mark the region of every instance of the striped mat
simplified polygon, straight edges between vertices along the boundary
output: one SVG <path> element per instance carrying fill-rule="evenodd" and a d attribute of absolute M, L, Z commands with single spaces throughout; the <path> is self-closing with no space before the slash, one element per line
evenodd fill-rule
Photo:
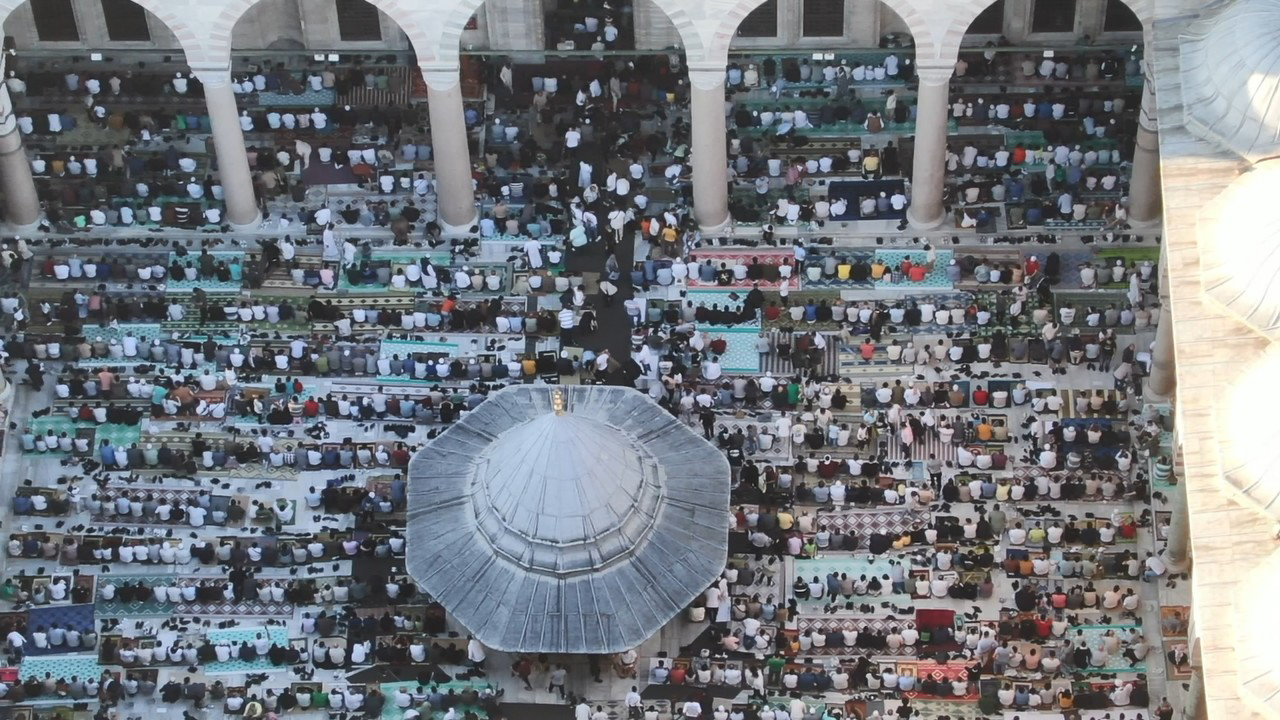
<path fill-rule="evenodd" d="M 839 340 L 832 336 L 828 336 L 822 364 L 817 373 L 822 376 L 839 374 L 841 365 L 841 353 Z M 789 376 L 796 372 L 789 356 L 783 357 L 778 352 L 773 352 L 761 359 L 760 373 L 770 372 L 777 376 Z M 774 330 L 772 340 L 774 347 L 777 346 L 781 331 Z"/>
<path fill-rule="evenodd" d="M 891 361 L 884 353 L 885 345 L 879 345 L 871 361 L 863 361 L 858 347 L 843 346 L 839 353 L 839 367 L 842 374 L 850 370 L 873 367 L 889 369 L 894 368 L 902 368 L 903 373 L 910 373 L 914 371 L 913 366 L 900 362 Z"/>
<path fill-rule="evenodd" d="M 407 106 L 411 101 L 413 94 L 413 83 L 408 66 L 379 66 L 378 69 L 385 71 L 388 78 L 388 88 L 384 90 L 367 87 L 363 85 L 351 87 L 347 92 L 338 96 L 336 104 L 356 107 L 365 106 Z"/>
<path fill-rule="evenodd" d="M 880 439 L 887 444 L 887 457 L 892 462 L 901 462 L 909 459 L 918 462 L 925 462 L 932 453 L 940 460 L 944 462 L 954 462 L 956 458 L 956 447 L 954 443 L 943 443 L 938 435 L 926 432 L 924 439 L 916 438 L 911 447 L 911 458 L 906 456 L 896 434 L 892 437 L 884 437 Z"/>

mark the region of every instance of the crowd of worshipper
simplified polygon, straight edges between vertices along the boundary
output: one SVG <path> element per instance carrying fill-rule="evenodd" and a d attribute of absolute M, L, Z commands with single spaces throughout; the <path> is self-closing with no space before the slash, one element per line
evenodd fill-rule
<path fill-rule="evenodd" d="M 29 570 L 0 585 L 0 596 L 29 611 L 61 602 L 157 606 L 174 618 L 127 626 L 4 619 L 11 658 L 86 648 L 124 671 L 91 676 L 30 676 L 0 686 L 5 698 L 157 698 L 257 717 L 302 707 L 378 715 L 390 702 L 410 720 L 424 714 L 500 716 L 499 693 L 485 678 L 483 645 L 448 634 L 442 608 L 418 596 L 411 578 L 358 560 L 404 560 L 405 471 L 414 451 L 510 381 L 631 382 L 724 451 L 732 469 L 735 547 L 722 578 L 688 609 L 688 619 L 710 624 L 711 650 L 644 663 L 633 649 L 611 658 L 617 676 L 691 688 L 674 709 L 689 718 L 772 720 L 819 716 L 824 692 L 895 700 L 883 715 L 919 716 L 914 698 L 980 700 L 983 712 L 1147 707 L 1151 698 L 1142 666 L 1162 660 L 1155 628 L 1141 627 L 1142 580 L 1175 582 L 1160 556 L 1134 545 L 1158 520 L 1132 509 L 1173 466 L 1162 443 L 1167 419 L 1143 406 L 1144 365 L 1134 335 L 1151 331 L 1158 274 L 1148 259 L 1065 260 L 1069 236 L 1001 236 L 996 244 L 1040 243 L 1030 256 L 949 250 L 949 237 L 911 245 L 900 261 L 833 242 L 835 220 L 899 218 L 910 202 L 909 182 L 852 195 L 812 193 L 813 180 L 892 181 L 906 171 L 898 149 L 916 118 L 909 51 L 863 60 L 746 59 L 727 68 L 731 212 L 739 226 L 762 226 L 748 242 L 703 237 L 690 211 L 692 138 L 683 58 L 676 54 L 542 68 L 494 62 L 496 105 L 466 104 L 467 127 L 489 135 L 474 169 L 479 218 L 467 239 L 443 239 L 436 218 L 430 130 L 417 108 L 252 105 L 253 96 L 390 87 L 381 67 L 256 67 L 232 73 L 259 201 L 276 236 L 234 246 L 144 236 L 37 256 L 25 241 L 4 243 L 0 264 L 41 289 L 0 296 L 6 361 L 25 364 L 22 392 L 41 394 L 11 429 L 24 453 L 57 469 L 57 486 L 25 480 L 12 511 L 43 526 L 10 534 L 8 557 Z M 1012 229 L 1049 220 L 1107 222 L 1091 230 L 1105 246 L 1124 240 L 1122 151 L 1133 140 L 1133 97 L 1063 90 L 1054 83 L 1085 77 L 1107 83 L 1131 74 L 1125 59 L 1098 52 L 1044 64 L 1005 53 L 966 53 L 957 65 L 952 122 L 1042 132 L 1045 143 L 988 147 L 951 140 L 947 202 L 963 209 L 957 228 L 987 227 L 999 202 Z M 35 144 L 75 130 L 76 112 L 22 112 L 23 101 L 88 106 L 89 121 L 128 132 L 130 142 L 93 152 L 34 151 L 32 166 L 53 229 L 156 225 L 222 230 L 224 191 L 203 157 L 171 139 L 208 130 L 199 81 L 189 74 L 80 72 L 11 77 L 22 132 Z M 591 3 L 561 8 L 554 46 L 605 49 L 629 44 L 629 8 Z M 510 670 L 527 688 L 535 675 L 582 720 L 608 718 L 553 660 L 518 656 Z M 248 621 L 187 620 L 209 604 L 253 602 L 297 606 L 299 615 L 228 640 L 213 637 Z M 267 671 L 301 668 L 286 687 L 209 682 L 183 669 L 239 661 Z M 322 681 L 316 670 L 356 669 L 374 662 L 416 664 L 408 688 Z M 360 193 L 321 202 L 305 196 L 307 173 L 348 170 Z M 921 515 L 904 525 L 870 530 L 832 521 L 847 509 Z M 962 90 L 977 79 L 1042 81 L 1030 101 Z M 380 343 L 442 340 L 481 336 L 468 352 L 384 351 Z M 844 381 L 827 359 L 836 350 L 886 375 L 871 384 Z M 958 611 L 953 623 L 924 620 L 917 609 L 967 606 L 1008 595 L 998 612 Z M 629 358 L 591 341 L 611 324 L 626 325 L 635 343 Z M 229 568 L 225 577 L 129 578 L 170 568 Z M 920 292 L 844 300 L 841 285 L 873 289 L 905 284 Z M 171 109 L 116 109 L 120 95 L 172 98 Z M 747 689 L 747 702 L 722 705 L 704 690 L 717 685 Z M 659 718 L 634 687 L 623 702 L 630 717 Z M 729 356 L 746 342 L 761 371 L 737 372 Z M 1122 289 L 1059 302 L 1053 290 L 1066 278 L 1071 289 Z M 1085 368 L 1105 389 L 1058 393 Z M 1074 674 L 1108 674 L 1114 682 L 1085 690 L 1065 681 Z M 924 289 L 937 277 L 969 294 L 943 299 Z M 220 478 L 248 476 L 262 493 L 232 493 Z M 730 291 L 709 303 L 677 292 L 694 286 Z M 939 674 L 882 658 L 935 659 Z M 155 435 L 117 436 L 118 426 L 161 427 Z M 286 497 L 278 474 L 308 473 Z M 842 564 L 810 573 L 800 563 L 832 557 Z M 1060 503 L 1096 504 L 1097 512 L 1058 512 Z M 104 567 L 94 582 L 62 569 Z M 842 149 L 808 150 L 813 139 L 831 137 Z M 602 273 L 568 269 L 588 256 Z"/>

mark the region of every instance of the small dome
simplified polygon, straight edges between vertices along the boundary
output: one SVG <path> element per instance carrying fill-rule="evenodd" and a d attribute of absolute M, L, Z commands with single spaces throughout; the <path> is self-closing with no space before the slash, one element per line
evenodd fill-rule
<path fill-rule="evenodd" d="M 1280 51 L 1280 0 L 1236 0 L 1194 22 L 1182 36 L 1180 47 L 1183 102 L 1186 124 L 1193 133 L 1222 146 L 1253 162 L 1280 154 Z"/>
<path fill-rule="evenodd" d="M 1250 669 L 1240 674 L 1238 687 L 1243 701 L 1262 717 L 1275 718 L 1280 716 L 1276 701 L 1280 694 L 1280 645 L 1275 642 L 1273 633 L 1259 631 L 1259 628 L 1272 627 L 1275 621 L 1275 600 L 1280 590 L 1280 550 L 1250 570 L 1247 582 L 1241 583 L 1237 597 L 1233 619 L 1236 656 L 1239 667 Z M 1201 658 L 1195 656 L 1192 663 L 1199 664 Z M 1166 648 L 1171 640 L 1165 638 Z"/>
<path fill-rule="evenodd" d="M 1275 189 L 1280 186 L 1280 159 L 1260 163 L 1238 177 L 1216 198 L 1203 208 L 1198 223 L 1199 247 L 1206 294 L 1230 313 L 1271 340 L 1280 340 L 1280 250 L 1280 204 L 1275 201 Z"/>
<path fill-rule="evenodd" d="M 571 572 L 600 568 L 629 553 L 653 526 L 662 494 L 657 461 L 650 452 L 614 427 L 572 415 L 548 413 L 500 434 L 480 455 L 472 502 L 479 529 L 495 551 L 534 571 Z"/>
<path fill-rule="evenodd" d="M 1280 443 L 1275 442 L 1273 421 L 1265 403 L 1260 403 L 1258 396 L 1260 389 L 1272 386 L 1280 375 L 1280 345 L 1272 344 L 1245 366 L 1243 373 L 1234 380 L 1216 407 L 1221 449 L 1222 480 L 1236 496 L 1273 519 L 1280 521 Z"/>

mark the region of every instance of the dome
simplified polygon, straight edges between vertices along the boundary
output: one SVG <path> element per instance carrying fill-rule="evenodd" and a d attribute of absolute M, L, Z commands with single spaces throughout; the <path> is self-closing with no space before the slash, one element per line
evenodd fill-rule
<path fill-rule="evenodd" d="M 496 552 L 534 571 L 573 572 L 600 568 L 629 553 L 648 533 L 657 517 L 662 485 L 656 457 L 620 430 L 576 416 L 552 412 L 510 429 L 495 439 L 479 457 L 472 502 L 479 529 Z"/>
<path fill-rule="evenodd" d="M 637 646 L 655 633 L 721 575 L 727 555 L 729 516 L 729 464 L 723 454 L 642 393 L 622 387 L 518 385 L 499 390 L 418 451 L 408 467 L 407 570 L 421 588 L 487 647 L 506 652 L 613 653 Z"/>
<path fill-rule="evenodd" d="M 1280 443 L 1275 443 L 1272 419 L 1268 413 L 1266 403 L 1259 402 L 1258 394 L 1261 389 L 1271 387 L 1280 375 L 1280 345 L 1271 344 L 1251 362 L 1245 365 L 1244 372 L 1229 387 L 1216 408 L 1222 446 L 1221 451 L 1222 480 L 1235 495 L 1274 520 L 1280 521 Z"/>
<path fill-rule="evenodd" d="M 1250 670 L 1240 674 L 1238 686 L 1241 698 L 1253 710 L 1263 717 L 1278 717 L 1276 697 L 1280 697 L 1280 647 L 1272 630 L 1275 622 L 1275 600 L 1280 590 L 1280 551 L 1276 551 L 1265 561 L 1252 568 L 1247 582 L 1241 583 L 1238 589 L 1233 618 L 1236 659 L 1240 668 Z M 1199 664 L 1203 658 L 1195 657 L 1192 663 Z"/>
<path fill-rule="evenodd" d="M 1180 44 L 1183 103 L 1186 125 L 1193 133 L 1230 150 L 1253 162 L 1280 154 L 1280 0 L 1239 0 L 1207 14 L 1189 27 Z"/>
<path fill-rule="evenodd" d="M 1280 340 L 1280 245 L 1280 205 L 1275 200 L 1276 187 L 1280 187 L 1280 160 L 1270 160 L 1259 164 L 1239 176 L 1216 198 L 1203 208 L 1198 223 L 1199 245 L 1204 288 L 1208 297 L 1255 330 L 1272 340 Z"/>

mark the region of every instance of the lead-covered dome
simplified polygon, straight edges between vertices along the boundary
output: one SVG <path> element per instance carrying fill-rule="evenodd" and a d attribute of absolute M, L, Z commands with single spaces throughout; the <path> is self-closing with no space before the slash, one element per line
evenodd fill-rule
<path fill-rule="evenodd" d="M 1208 297 L 1255 330 L 1273 341 L 1280 340 L 1280 204 L 1276 200 L 1276 190 L 1280 185 L 1280 158 L 1260 163 L 1238 177 L 1216 198 L 1203 207 L 1198 222 L 1198 239 L 1204 289 Z"/>
<path fill-rule="evenodd" d="M 660 510 L 662 484 L 657 458 L 633 438 L 614 427 L 569 414 L 551 412 L 502 433 L 478 457 L 471 504 L 481 532 L 495 551 L 531 570 L 569 573 L 601 568 L 631 553 L 653 527 Z"/>
<path fill-rule="evenodd" d="M 1186 125 L 1194 133 L 1233 151 L 1252 162 L 1280 155 L 1280 0 L 1238 0 L 1208 13 L 1189 27 L 1180 42 L 1182 91 Z"/>
<path fill-rule="evenodd" d="M 510 652 L 611 653 L 637 646 L 659 630 L 721 574 L 727 555 L 729 519 L 729 466 L 724 455 L 643 394 L 628 388 L 595 386 L 513 386 L 495 393 L 416 454 L 408 467 L 407 568 L 418 584 L 487 647 Z"/>

